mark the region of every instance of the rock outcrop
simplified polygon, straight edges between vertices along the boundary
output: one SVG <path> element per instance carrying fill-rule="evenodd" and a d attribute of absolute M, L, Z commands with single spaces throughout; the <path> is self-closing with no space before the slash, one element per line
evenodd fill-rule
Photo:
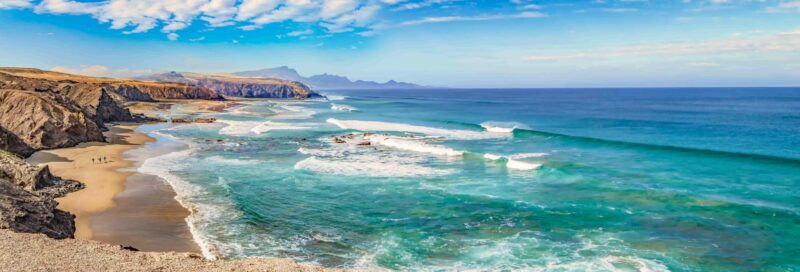
<path fill-rule="evenodd" d="M 320 95 L 312 91 L 309 87 L 302 83 L 294 81 L 265 78 L 253 78 L 219 75 L 209 75 L 190 73 L 186 73 L 168 72 L 170 73 L 157 74 L 142 78 L 160 82 L 169 82 L 206 87 L 221 95 L 234 97 L 257 98 L 279 98 L 302 99 L 320 97 Z"/>
<path fill-rule="evenodd" d="M 73 146 L 82 142 L 97 141 L 104 141 L 101 128 L 92 118 L 88 117 L 82 108 L 59 93 L 15 90 L 0 90 L 0 126 L 6 131 L 15 135 L 29 147 L 38 150 Z M 25 148 L 10 148 L 7 150 L 12 151 Z M 27 156 L 31 154 L 23 153 L 19 155 Z"/>
<path fill-rule="evenodd" d="M 64 211 L 56 209 L 57 203 L 54 198 L 63 196 L 70 192 L 76 191 L 83 188 L 82 184 L 76 181 L 61 179 L 52 175 L 47 167 L 39 167 L 33 166 L 23 161 L 12 154 L 0 151 L 0 229 L 9 229 L 16 232 L 41 233 L 55 239 L 73 238 L 75 229 L 74 216 Z"/>
<path fill-rule="evenodd" d="M 159 100 L 168 99 L 189 99 L 212 100 L 225 100 L 222 96 L 213 90 L 203 86 L 199 86 L 182 84 L 165 82 L 160 83 L 154 82 L 132 82 L 127 84 L 135 86 L 142 92 L 147 94 L 151 97 Z"/>

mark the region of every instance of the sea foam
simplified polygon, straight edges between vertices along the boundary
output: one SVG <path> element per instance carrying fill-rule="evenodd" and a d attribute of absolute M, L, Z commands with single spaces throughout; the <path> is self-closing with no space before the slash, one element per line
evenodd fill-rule
<path fill-rule="evenodd" d="M 522 159 L 536 157 L 541 157 L 547 155 L 546 153 L 524 153 L 516 154 L 508 156 L 505 156 L 494 154 L 487 153 L 482 156 L 486 159 L 493 161 L 497 161 L 505 159 L 505 163 L 506 167 L 510 169 L 521 170 L 533 170 L 538 168 L 543 164 L 539 163 L 521 161 L 518 159 Z"/>
<path fill-rule="evenodd" d="M 282 123 L 270 121 L 260 122 L 262 121 L 241 121 L 223 120 L 219 120 L 219 122 L 228 125 L 220 129 L 219 133 L 229 135 L 235 135 L 260 134 L 275 130 L 294 130 L 307 129 L 310 127 L 286 123 Z"/>
<path fill-rule="evenodd" d="M 453 169 L 438 169 L 414 164 L 410 164 L 381 160 L 377 158 L 366 160 L 356 160 L 352 159 L 338 160 L 324 159 L 312 156 L 301 161 L 295 164 L 294 168 L 300 170 L 306 170 L 321 173 L 334 175 L 364 177 L 414 177 L 437 176 L 449 175 L 455 172 Z"/>
<path fill-rule="evenodd" d="M 371 136 L 364 137 L 373 144 L 399 149 L 416 152 L 425 153 L 442 156 L 463 156 L 465 152 L 441 146 L 428 144 L 418 141 L 407 140 L 393 137 L 378 135 L 371 135 Z"/>
<path fill-rule="evenodd" d="M 331 118 L 326 121 L 343 129 L 350 129 L 362 131 L 384 131 L 403 132 L 416 133 L 457 140 L 471 140 L 497 138 L 498 136 L 493 134 L 475 131 L 450 129 L 437 128 L 414 125 L 399 123 L 372 121 L 348 120 L 342 120 Z"/>
<path fill-rule="evenodd" d="M 515 160 L 511 159 L 507 159 L 506 166 L 507 168 L 519 170 L 532 170 L 537 168 L 541 166 L 541 164 L 539 163 L 534 163 Z"/>
<path fill-rule="evenodd" d="M 195 150 L 189 149 L 155 157 L 145 160 L 139 168 L 138 172 L 157 176 L 163 179 L 172 187 L 176 194 L 176 200 L 190 211 L 190 215 L 186 219 L 193 238 L 198 244 L 204 257 L 213 260 L 220 257 L 220 248 L 228 247 L 219 243 L 203 231 L 211 222 L 226 221 L 231 221 L 240 216 L 240 212 L 232 205 L 226 202 L 207 197 L 209 193 L 202 187 L 188 182 L 171 172 L 182 167 L 186 160 L 191 157 Z"/>
<path fill-rule="evenodd" d="M 489 121 L 481 123 L 481 127 L 483 127 L 487 132 L 494 133 L 499 133 L 506 134 L 513 133 L 516 129 L 520 128 L 524 128 L 525 126 L 521 124 L 513 122 L 502 122 Z"/>
<path fill-rule="evenodd" d="M 335 111 L 352 112 L 357 110 L 356 108 L 348 105 L 341 104 L 337 104 L 331 103 L 331 109 Z"/>

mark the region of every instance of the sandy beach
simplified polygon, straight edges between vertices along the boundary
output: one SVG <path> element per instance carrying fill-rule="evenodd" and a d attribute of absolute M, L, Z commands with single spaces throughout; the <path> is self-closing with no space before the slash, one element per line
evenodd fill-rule
<path fill-rule="evenodd" d="M 84 143 L 75 147 L 37 152 L 28 159 L 31 164 L 47 164 L 55 175 L 83 182 L 87 188 L 58 199 L 59 208 L 76 215 L 76 238 L 132 246 L 138 249 L 149 251 L 199 252 L 199 247 L 193 242 L 185 219 L 190 213 L 174 199 L 175 194 L 171 187 L 156 177 L 137 173 L 132 170 L 137 162 L 127 158 L 123 154 L 155 140 L 145 134 L 134 132 L 139 124 L 125 124 L 112 127 L 105 133 L 108 143 Z M 100 163 L 100 157 L 105 157 L 104 161 Z"/>

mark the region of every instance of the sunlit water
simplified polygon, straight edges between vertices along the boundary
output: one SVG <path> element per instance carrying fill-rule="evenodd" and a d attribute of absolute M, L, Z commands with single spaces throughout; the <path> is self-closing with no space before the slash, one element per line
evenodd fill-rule
<path fill-rule="evenodd" d="M 216 124 L 141 127 L 164 142 L 183 142 L 188 149 L 148 160 L 140 170 L 161 175 L 175 187 L 181 202 L 194 210 L 190 225 L 207 254 L 218 252 L 227 259 L 255 256 L 286 257 L 323 266 L 407 270 L 614 270 L 653 271 L 762 270 L 785 271 L 800 268 L 800 89 L 628 89 L 620 90 L 485 90 L 343 91 L 326 93 L 331 101 L 249 101 L 229 112 L 209 115 L 221 120 Z M 352 133 L 345 143 L 336 143 L 332 136 Z"/>

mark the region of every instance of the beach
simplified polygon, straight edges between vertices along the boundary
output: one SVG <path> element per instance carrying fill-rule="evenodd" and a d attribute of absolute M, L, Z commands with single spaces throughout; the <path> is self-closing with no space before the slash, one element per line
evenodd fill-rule
<path fill-rule="evenodd" d="M 93 240 L 135 247 L 140 250 L 157 251 L 199 252 L 199 249 L 192 239 L 184 218 L 190 213 L 174 199 L 175 193 L 166 183 L 154 176 L 136 173 L 134 169 L 140 161 L 125 157 L 125 153 L 155 140 L 145 134 L 133 131 L 140 125 L 136 124 L 121 124 L 110 127 L 105 134 L 107 143 L 84 143 L 74 147 L 37 152 L 28 159 L 29 163 L 49 166 L 53 174 L 66 178 L 83 182 L 87 188 L 58 199 L 58 208 L 76 214 L 76 239 Z"/>

